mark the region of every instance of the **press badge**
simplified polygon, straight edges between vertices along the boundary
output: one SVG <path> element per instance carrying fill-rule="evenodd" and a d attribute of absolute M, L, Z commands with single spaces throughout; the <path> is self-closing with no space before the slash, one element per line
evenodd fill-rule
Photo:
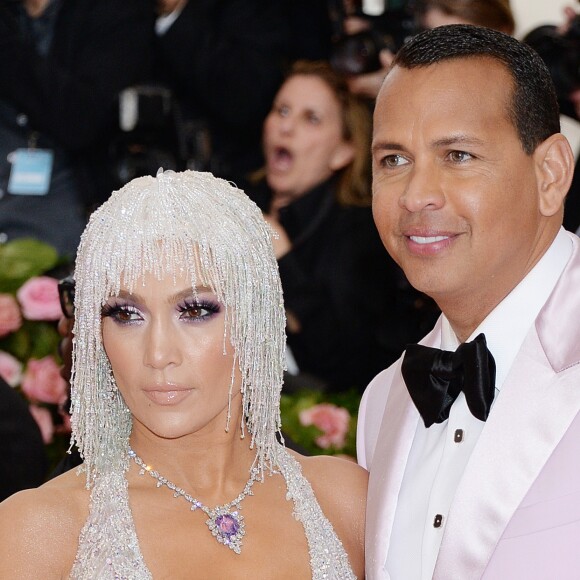
<path fill-rule="evenodd" d="M 46 195 L 49 190 L 54 156 L 53 151 L 45 149 L 20 148 L 10 154 L 8 159 L 12 165 L 7 189 L 10 194 L 19 195 Z"/>

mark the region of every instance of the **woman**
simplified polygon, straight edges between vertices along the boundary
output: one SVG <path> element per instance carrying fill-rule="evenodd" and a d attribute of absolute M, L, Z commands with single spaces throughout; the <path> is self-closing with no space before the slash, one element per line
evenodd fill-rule
<path fill-rule="evenodd" d="M 253 203 L 239 190 L 207 173 L 166 173 L 136 179 L 117 192 L 93 214 L 80 243 L 75 272 L 76 287 L 72 390 L 72 435 L 83 457 L 85 478 L 71 471 L 34 490 L 16 494 L 0 506 L 0 578 L 216 578 L 239 577 L 292 578 L 352 578 L 363 575 L 363 539 L 366 472 L 351 462 L 330 458 L 305 458 L 286 450 L 277 440 L 280 425 L 279 406 L 284 354 L 284 314 L 281 289 L 268 226 Z"/>
<path fill-rule="evenodd" d="M 349 93 L 344 80 L 324 63 L 298 62 L 278 92 L 263 129 L 263 145 L 266 162 L 262 181 L 250 192 L 278 234 L 274 246 L 280 269 L 288 322 L 288 342 L 300 371 L 315 376 L 332 388 L 364 387 L 375 374 L 400 355 L 406 343 L 414 338 L 412 321 L 407 328 L 399 325 L 395 297 L 399 271 L 384 249 L 374 226 L 370 207 L 370 113 L 366 105 Z M 401 337 L 402 329 L 410 334 Z"/>

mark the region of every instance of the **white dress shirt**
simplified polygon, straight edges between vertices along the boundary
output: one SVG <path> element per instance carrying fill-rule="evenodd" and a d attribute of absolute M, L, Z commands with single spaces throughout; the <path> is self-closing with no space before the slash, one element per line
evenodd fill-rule
<path fill-rule="evenodd" d="M 415 433 L 398 499 L 390 545 L 385 568 L 392 580 L 428 580 L 432 578 L 445 527 L 446 520 L 455 492 L 485 423 L 471 415 L 462 391 L 451 407 L 449 419 L 439 424 L 434 424 L 427 429 L 420 419 Z M 472 340 L 481 333 L 485 334 L 488 347 L 496 362 L 496 399 L 525 337 L 553 289 L 571 255 L 572 243 L 562 228 L 551 246 L 530 272 L 486 318 L 467 340 Z M 447 319 L 443 316 L 440 348 L 454 352 L 460 344 Z"/>

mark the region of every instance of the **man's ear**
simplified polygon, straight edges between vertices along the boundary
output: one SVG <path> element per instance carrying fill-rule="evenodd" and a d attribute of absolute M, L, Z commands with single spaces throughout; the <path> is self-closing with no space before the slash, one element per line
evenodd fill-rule
<path fill-rule="evenodd" d="M 544 216 L 549 218 L 562 209 L 566 195 L 570 187 L 574 170 L 574 157 L 569 142 L 562 134 L 558 133 L 552 135 L 540 144 L 533 153 L 538 189 L 540 213 Z"/>
<path fill-rule="evenodd" d="M 343 168 L 353 161 L 355 154 L 355 147 L 353 143 L 349 141 L 343 141 L 338 144 L 330 160 L 330 167 L 333 171 L 337 171 Z"/>

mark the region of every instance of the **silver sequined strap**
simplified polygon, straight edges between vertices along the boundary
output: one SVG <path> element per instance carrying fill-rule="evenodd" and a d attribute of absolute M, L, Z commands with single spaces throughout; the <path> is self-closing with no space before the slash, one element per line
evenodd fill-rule
<path fill-rule="evenodd" d="M 278 464 L 287 484 L 287 499 L 294 501 L 294 515 L 303 525 L 309 548 L 313 580 L 356 580 L 346 553 L 342 544 L 329 521 L 324 515 L 316 499 L 310 484 L 303 475 L 299 464 L 287 451 L 283 450 L 279 454 Z"/>
<path fill-rule="evenodd" d="M 123 473 L 102 475 L 96 478 L 90 501 L 90 514 L 80 534 L 78 552 L 69 578 L 77 580 L 152 580 L 152 576 L 148 570 L 141 554 L 128 499 L 128 485 Z"/>

